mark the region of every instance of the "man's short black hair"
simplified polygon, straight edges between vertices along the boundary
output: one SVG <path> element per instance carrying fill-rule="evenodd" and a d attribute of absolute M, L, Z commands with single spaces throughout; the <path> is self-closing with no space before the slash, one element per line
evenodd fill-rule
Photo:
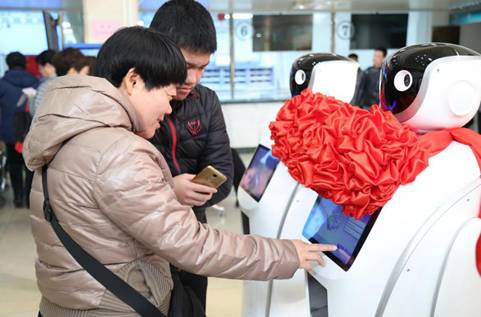
<path fill-rule="evenodd" d="M 387 53 L 387 49 L 384 47 L 378 47 L 374 50 L 377 51 L 381 51 L 383 53 L 383 57 L 386 57 Z"/>
<path fill-rule="evenodd" d="M 53 60 L 52 58 L 52 63 L 55 68 L 57 76 L 63 76 L 67 74 L 69 70 L 75 66 L 84 56 L 79 49 L 75 48 L 67 48 L 54 55 Z"/>
<path fill-rule="evenodd" d="M 216 32 L 212 18 L 209 12 L 198 2 L 191 0 L 170 0 L 160 7 L 157 11 L 150 25 L 150 27 L 169 36 L 175 42 L 179 48 L 188 50 L 197 53 L 206 53 L 210 54 L 214 53 L 217 49 Z"/>
<path fill-rule="evenodd" d="M 48 63 L 52 65 L 53 65 L 52 62 L 53 58 L 57 51 L 50 49 L 47 50 L 43 51 L 38 55 L 36 57 L 36 61 L 38 65 L 44 66 Z"/>
<path fill-rule="evenodd" d="M 26 69 L 27 60 L 26 59 L 25 55 L 17 51 L 9 53 L 6 57 L 6 62 L 8 66 L 9 69 L 13 69 L 17 68 Z"/>
<path fill-rule="evenodd" d="M 98 53 L 94 76 L 105 78 L 116 87 L 120 87 L 123 79 L 132 67 L 138 75 L 142 78 L 145 83 L 147 89 L 162 87 L 172 84 L 180 84 L 184 83 L 187 73 L 185 60 L 180 50 L 176 47 L 175 43 L 166 36 L 154 30 L 137 26 L 122 29 L 113 34 L 103 45 Z"/>

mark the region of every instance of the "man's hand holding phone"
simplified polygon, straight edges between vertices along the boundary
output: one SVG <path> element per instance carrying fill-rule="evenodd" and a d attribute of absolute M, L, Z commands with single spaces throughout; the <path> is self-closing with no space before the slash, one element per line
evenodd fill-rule
<path fill-rule="evenodd" d="M 196 175 L 190 174 L 182 174 L 173 178 L 174 186 L 174 191 L 180 203 L 191 207 L 198 206 L 202 206 L 206 203 L 211 199 L 213 194 L 217 193 L 217 189 L 208 186 L 197 184 L 192 181 Z"/>

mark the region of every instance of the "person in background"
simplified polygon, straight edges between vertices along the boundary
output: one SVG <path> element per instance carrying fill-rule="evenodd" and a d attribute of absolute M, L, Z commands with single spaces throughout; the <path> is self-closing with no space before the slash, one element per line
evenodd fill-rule
<path fill-rule="evenodd" d="M 360 94 L 359 92 L 358 100 L 355 104 L 365 109 L 369 109 L 371 105 L 375 104 L 379 104 L 379 82 L 381 67 L 387 54 L 387 48 L 379 47 L 375 49 L 373 57 L 373 65 L 365 70 L 363 74 L 359 88 Z"/>
<path fill-rule="evenodd" d="M 79 49 L 73 48 L 67 48 L 54 55 L 53 64 L 56 70 L 57 76 L 71 75 L 76 74 L 80 74 L 84 75 L 88 74 L 88 69 L 83 67 L 87 66 L 86 65 L 84 57 L 85 57 Z"/>
<path fill-rule="evenodd" d="M 53 58 L 57 51 L 49 49 L 42 52 L 36 57 L 36 61 L 38 65 L 39 69 L 39 71 L 42 77 L 40 79 L 41 83 L 55 77 L 56 75 L 56 71 L 54 66 L 52 62 Z"/>
<path fill-rule="evenodd" d="M 0 159 L 7 158 L 7 162 L 10 157 L 10 163 L 14 164 L 13 166 L 14 176 L 19 174 L 15 174 L 15 163 L 18 159 L 15 154 L 14 148 L 16 140 L 15 136 L 14 119 L 17 108 L 17 104 L 23 95 L 22 90 L 6 81 L 2 78 L 0 78 L 0 144 L 2 148 L 1 151 Z M 10 170 L 8 165 L 1 165 L 4 162 L 0 162 L 0 167 L 2 174 L 2 178 L 5 178 L 7 173 L 9 174 Z M 18 188 L 14 188 L 17 190 L 17 200 L 13 201 L 16 207 L 20 207 L 22 203 L 21 202 L 20 193 Z M 6 204 L 6 199 L 2 196 L 1 200 L 2 204 Z M 7 151 L 7 143 L 10 150 L 10 152 Z M 14 199 L 15 199 L 15 192 L 14 194 Z"/>
<path fill-rule="evenodd" d="M 11 52 L 6 57 L 6 61 L 8 69 L 3 78 L 6 94 L 4 98 L 4 106 L 5 111 L 2 110 L 2 118 L 5 112 L 6 117 L 2 119 L 2 130 L 5 130 L 5 140 L 7 151 L 7 167 L 11 180 L 14 196 L 14 206 L 17 208 L 23 208 L 29 205 L 28 198 L 30 191 L 33 174 L 26 168 L 25 163 L 20 150 L 16 146 L 16 136 L 17 132 L 15 123 L 18 112 L 28 112 L 28 105 L 25 101 L 25 97 L 24 90 L 36 91 L 40 81 L 26 70 L 27 59 L 21 52 Z"/>
<path fill-rule="evenodd" d="M 84 56 L 78 60 L 73 66 L 78 75 L 91 75 L 94 73 L 96 61 L 96 57 L 92 56 Z"/>
<path fill-rule="evenodd" d="M 181 50 L 187 64 L 187 77 L 184 83 L 178 86 L 172 102 L 172 113 L 164 120 L 151 141 L 164 156 L 174 177 L 174 190 L 180 202 L 184 205 L 192 207 L 198 220 L 203 223 L 207 223 L 206 208 L 214 205 L 225 199 L 231 192 L 233 180 L 233 164 L 231 150 L 220 102 L 215 92 L 199 84 L 205 69 L 210 61 L 210 57 L 217 49 L 216 31 L 210 13 L 198 2 L 191 0 L 171 0 L 162 5 L 157 11 L 149 27 L 169 36 Z M 209 164 L 227 176 L 227 180 L 218 190 L 209 187 L 196 184 L 191 181 L 195 175 Z M 184 285 L 191 287 L 204 306 L 206 302 L 207 282 L 207 277 L 197 275 L 182 271 L 181 278 Z"/>
<path fill-rule="evenodd" d="M 1 132 L 1 128 L 0 130 L 0 209 L 4 207 L 5 206 L 7 201 L 4 195 L 4 192 L 6 188 L 6 155 L 6 146 L 4 141 L 3 143 Z M 1 100 L 0 101 L 0 120 L 1 120 L 2 110 L 2 104 Z M 1 99 L 1 91 L 0 93 L 0 99 Z M 1 125 L 1 121 L 0 122 Z"/>
<path fill-rule="evenodd" d="M 85 66 L 81 69 L 80 73 L 82 73 L 86 71 L 87 69 L 87 74 L 89 75 L 93 75 L 95 72 L 95 67 L 97 59 L 95 56 L 85 56 Z M 86 70 L 85 67 L 88 67 Z"/>
<path fill-rule="evenodd" d="M 86 61 L 84 56 L 79 49 L 73 48 L 67 48 L 57 53 L 51 59 L 52 65 L 55 70 L 56 76 L 61 76 L 77 74 L 88 74 L 88 62 Z M 30 112 L 33 118 L 43 101 L 45 94 L 49 87 L 51 81 L 45 81 L 39 88 L 36 94 L 30 107 Z"/>
<path fill-rule="evenodd" d="M 363 78 L 363 72 L 360 66 L 358 67 L 355 91 L 352 101 L 351 99 L 351 104 L 359 106 L 360 102 L 361 90 L 361 85 Z M 359 63 L 359 58 L 357 54 L 353 53 L 352 53 L 348 55 L 348 58 L 356 62 L 357 63 Z"/>
<path fill-rule="evenodd" d="M 36 61 L 38 65 L 40 72 L 42 76 L 40 80 L 40 84 L 35 95 L 32 100 L 30 107 L 30 113 L 32 117 L 34 116 L 39 104 L 43 98 L 45 91 L 46 86 L 48 81 L 56 77 L 56 70 L 53 64 L 53 58 L 56 53 L 56 51 L 48 49 L 42 52 L 36 57 Z"/>

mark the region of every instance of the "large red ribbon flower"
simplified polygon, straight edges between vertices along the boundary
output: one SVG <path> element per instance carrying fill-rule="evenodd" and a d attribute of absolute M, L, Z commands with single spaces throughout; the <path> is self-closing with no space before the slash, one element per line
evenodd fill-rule
<path fill-rule="evenodd" d="M 271 123 L 270 127 L 274 144 L 272 148 L 274 155 L 281 159 L 295 180 L 318 193 L 322 196 L 344 206 L 344 212 L 348 215 L 358 218 L 373 212 L 390 200 L 399 185 L 412 182 L 416 177 L 428 164 L 428 151 L 419 145 L 417 135 L 407 127 L 398 122 L 392 113 L 383 111 L 377 106 L 372 106 L 370 112 L 335 99 L 306 89 L 299 95 L 287 101 L 278 113 L 276 121 Z"/>

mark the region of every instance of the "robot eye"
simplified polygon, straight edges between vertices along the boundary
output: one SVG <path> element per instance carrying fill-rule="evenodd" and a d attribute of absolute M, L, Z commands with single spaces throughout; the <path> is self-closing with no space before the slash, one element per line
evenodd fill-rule
<path fill-rule="evenodd" d="M 401 92 L 403 92 L 407 90 L 412 86 L 413 82 L 413 78 L 410 72 L 406 70 L 400 70 L 395 76 L 394 81 L 394 85 L 397 90 Z"/>
<path fill-rule="evenodd" d="M 304 71 L 302 70 L 297 70 L 295 74 L 295 80 L 296 84 L 300 85 L 304 84 L 306 79 L 306 75 Z"/>

